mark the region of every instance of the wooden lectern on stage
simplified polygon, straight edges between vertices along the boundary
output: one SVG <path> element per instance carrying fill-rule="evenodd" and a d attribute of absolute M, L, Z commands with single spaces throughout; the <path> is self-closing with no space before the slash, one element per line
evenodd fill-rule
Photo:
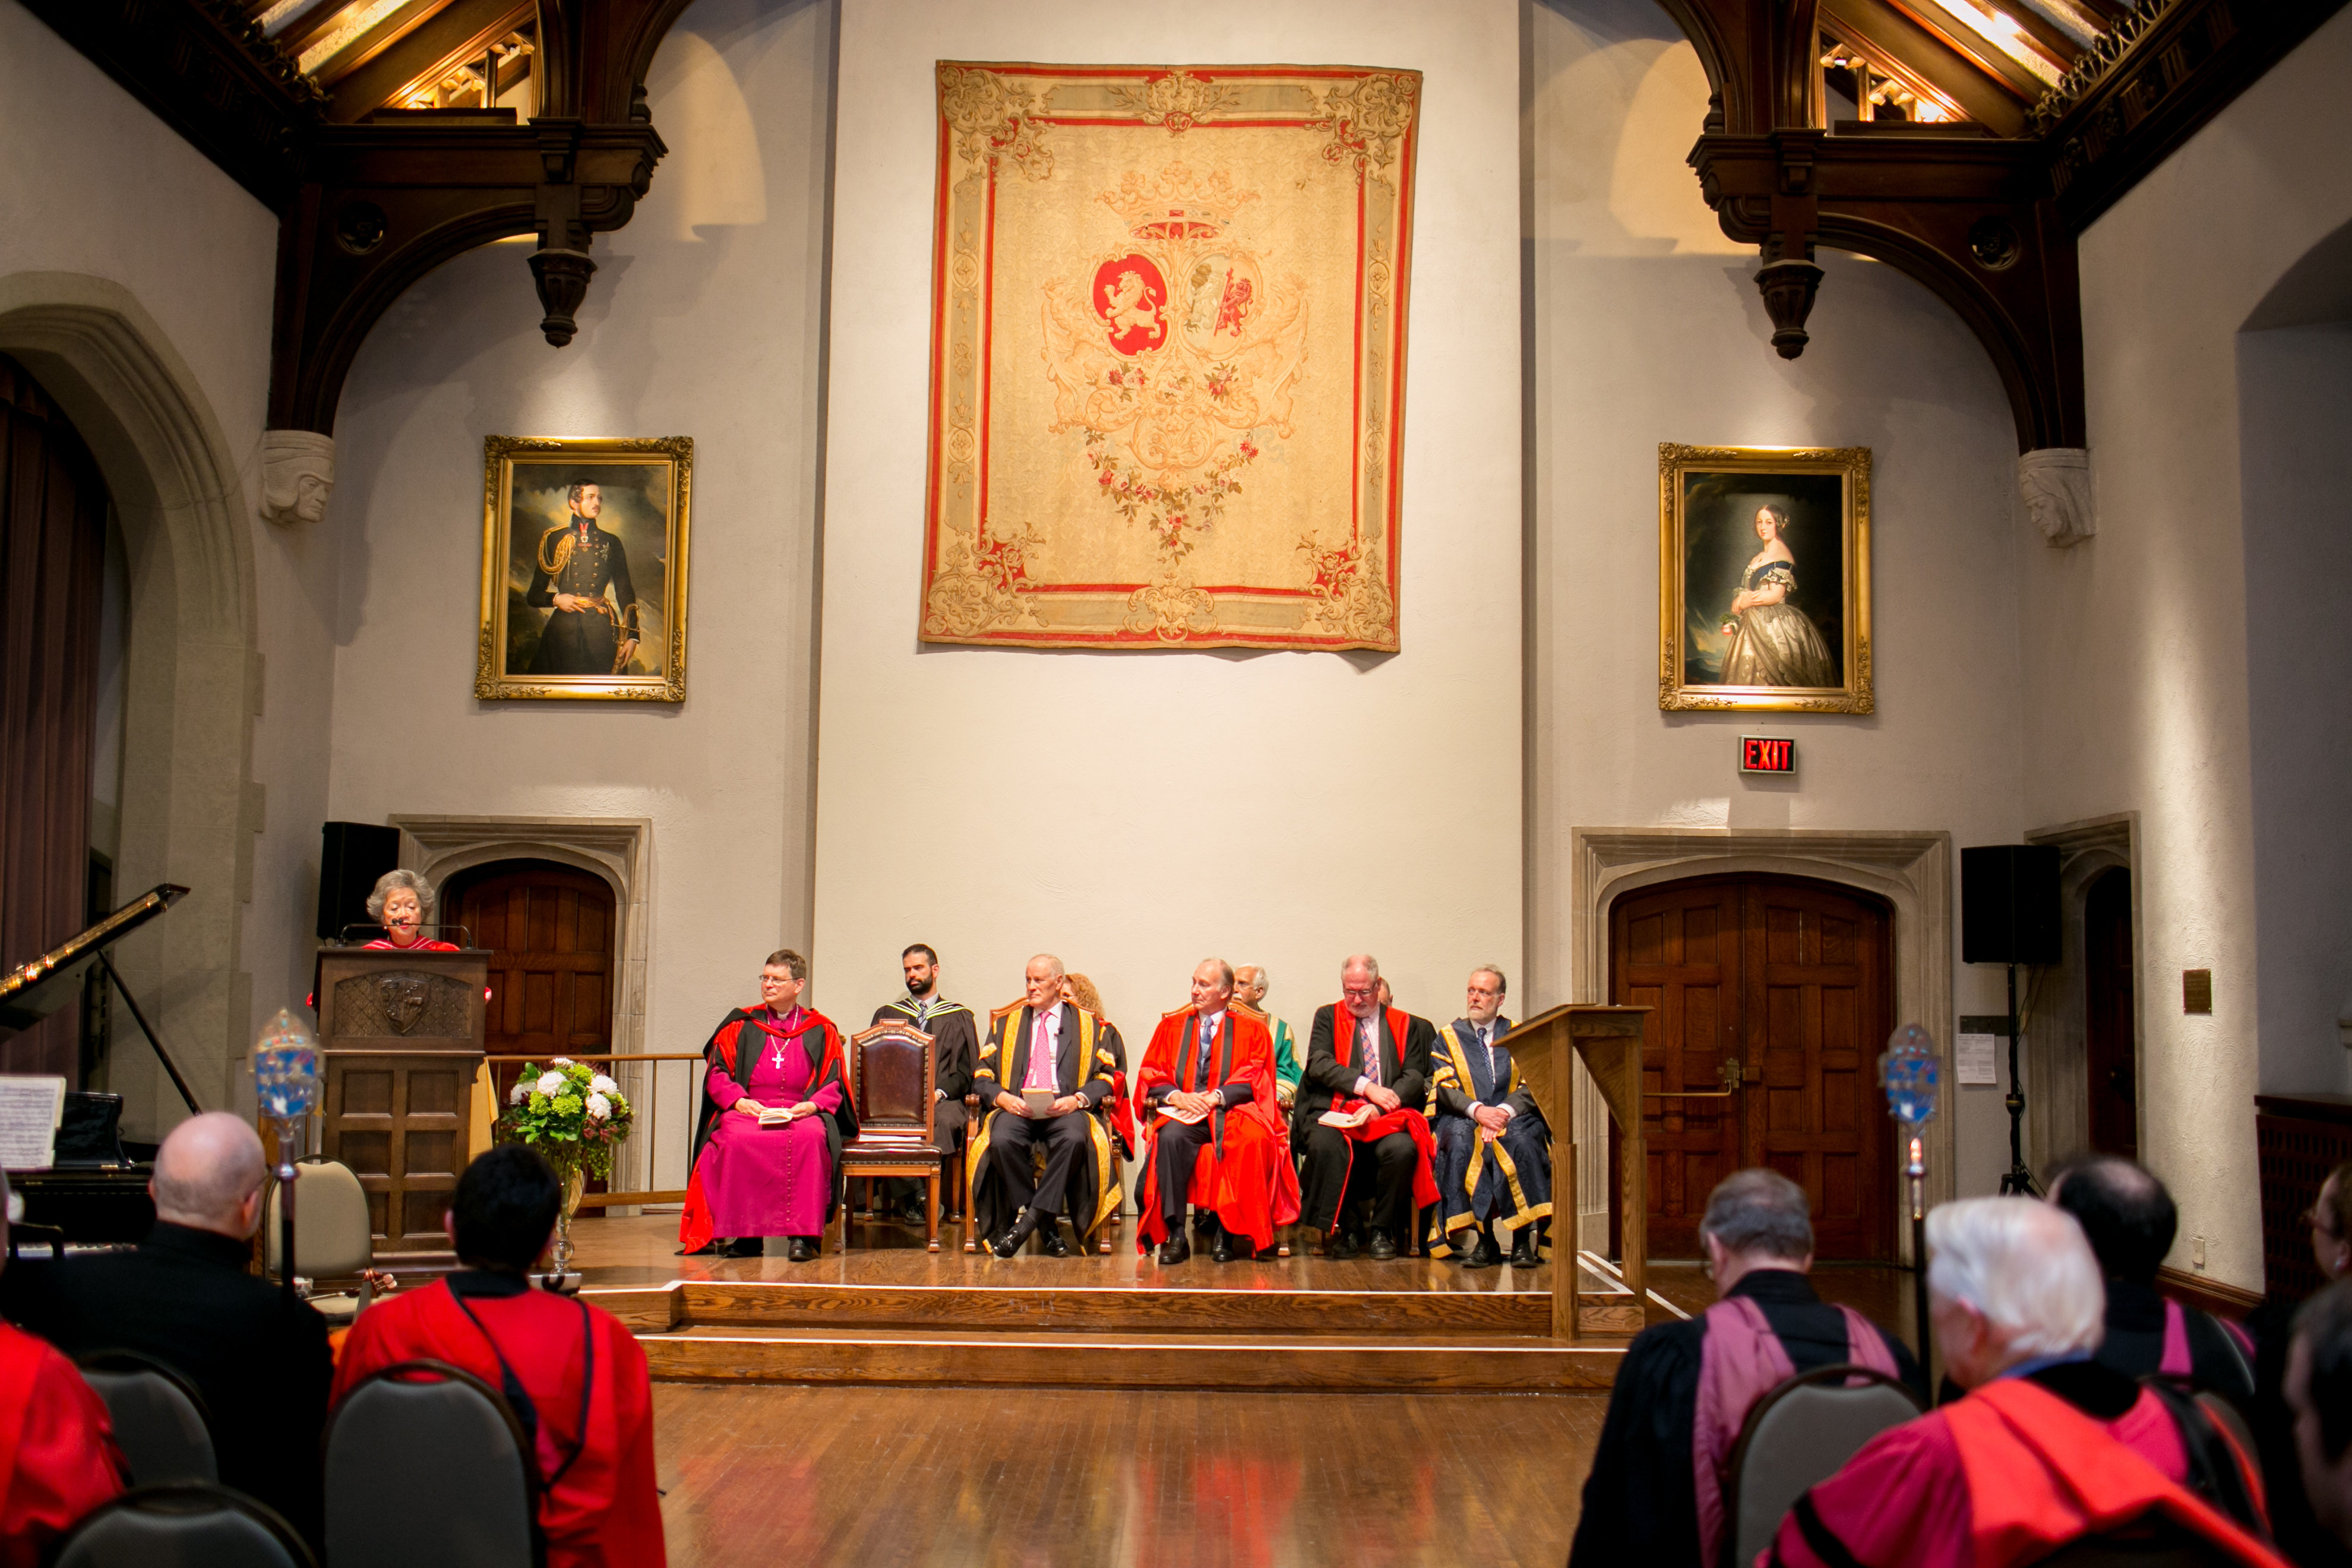
<path fill-rule="evenodd" d="M 1554 1134 L 1551 1336 L 1570 1341 L 1587 1333 L 1633 1334 L 1646 1325 L 1646 1160 L 1641 1094 L 1646 1007 L 1570 1005 L 1551 1009 L 1513 1027 L 1505 1041 Z M 1624 1278 L 1632 1300 L 1586 1301 L 1579 1287 L 1578 1237 L 1579 1208 L 1574 1062 L 1580 1058 L 1621 1133 L 1620 1231 Z"/>
<path fill-rule="evenodd" d="M 470 1093 L 485 1057 L 489 951 L 425 952 L 332 946 L 320 951 L 317 1004 L 323 1072 L 324 1154 L 352 1168 L 367 1194 L 374 1248 L 379 1255 L 448 1254 L 444 1221 L 458 1175 L 476 1152 L 469 1145 Z"/>

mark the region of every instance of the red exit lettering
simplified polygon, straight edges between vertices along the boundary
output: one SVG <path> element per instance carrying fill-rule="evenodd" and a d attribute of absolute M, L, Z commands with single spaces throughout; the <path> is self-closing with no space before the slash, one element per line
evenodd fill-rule
<path fill-rule="evenodd" d="M 1743 736 L 1741 742 L 1739 771 L 1761 773 L 1792 773 L 1794 768 L 1793 741 L 1790 739 L 1750 736 Z"/>

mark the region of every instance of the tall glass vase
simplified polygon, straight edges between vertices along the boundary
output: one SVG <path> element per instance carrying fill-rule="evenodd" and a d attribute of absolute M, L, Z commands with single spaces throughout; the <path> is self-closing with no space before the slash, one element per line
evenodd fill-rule
<path fill-rule="evenodd" d="M 562 1183 L 562 1200 L 559 1215 L 556 1238 L 551 1259 L 553 1273 L 560 1277 L 570 1272 L 574 1255 L 571 1227 L 583 1192 L 586 1178 L 583 1165 L 575 1159 L 559 1167 L 557 1173 Z"/>

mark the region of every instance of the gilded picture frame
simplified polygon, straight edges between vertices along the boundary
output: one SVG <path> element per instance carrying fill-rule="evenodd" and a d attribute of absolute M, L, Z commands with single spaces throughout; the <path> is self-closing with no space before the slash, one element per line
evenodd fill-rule
<path fill-rule="evenodd" d="M 1659 447 L 1661 634 L 1659 706 L 1665 710 L 1788 711 L 1865 714 L 1874 711 L 1872 644 L 1870 448 L 1694 447 L 1663 442 Z"/>
<path fill-rule="evenodd" d="M 476 695 L 478 699 L 683 701 L 686 690 L 687 613 L 693 442 L 690 437 L 547 438 L 491 436 L 485 438 L 484 513 Z"/>

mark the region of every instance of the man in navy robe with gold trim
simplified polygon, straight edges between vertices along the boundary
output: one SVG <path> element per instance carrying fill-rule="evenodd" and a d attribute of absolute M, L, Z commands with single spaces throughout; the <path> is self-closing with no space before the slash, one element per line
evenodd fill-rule
<path fill-rule="evenodd" d="M 1441 1032 L 1432 1057 L 1435 1174 L 1442 1204 L 1430 1250 L 1433 1256 L 1456 1256 L 1467 1268 L 1487 1268 L 1504 1260 L 1501 1238 L 1510 1237 L 1509 1262 L 1514 1267 L 1536 1266 L 1540 1235 L 1551 1214 L 1550 1131 L 1503 1042 L 1513 1026 L 1500 1013 L 1508 983 L 1499 967 L 1483 964 L 1467 978 L 1467 1015 Z"/>
<path fill-rule="evenodd" d="M 974 1220 L 996 1258 L 1010 1258 L 1035 1234 L 1050 1257 L 1067 1257 L 1070 1249 L 1060 1239 L 1058 1221 L 1066 1203 L 1081 1244 L 1118 1208 L 1120 1190 L 1108 1126 L 1094 1111 L 1111 1095 L 1114 1066 L 1097 1016 L 1063 999 L 1066 969 L 1059 958 L 1039 953 L 1024 968 L 1025 1003 L 993 1018 L 972 1082 L 984 1113 L 968 1152 Z M 1040 1113 L 1031 1112 L 1025 1097 L 1033 1090 L 1048 1098 Z M 1033 1173 L 1034 1150 L 1045 1154 L 1042 1177 Z"/>

